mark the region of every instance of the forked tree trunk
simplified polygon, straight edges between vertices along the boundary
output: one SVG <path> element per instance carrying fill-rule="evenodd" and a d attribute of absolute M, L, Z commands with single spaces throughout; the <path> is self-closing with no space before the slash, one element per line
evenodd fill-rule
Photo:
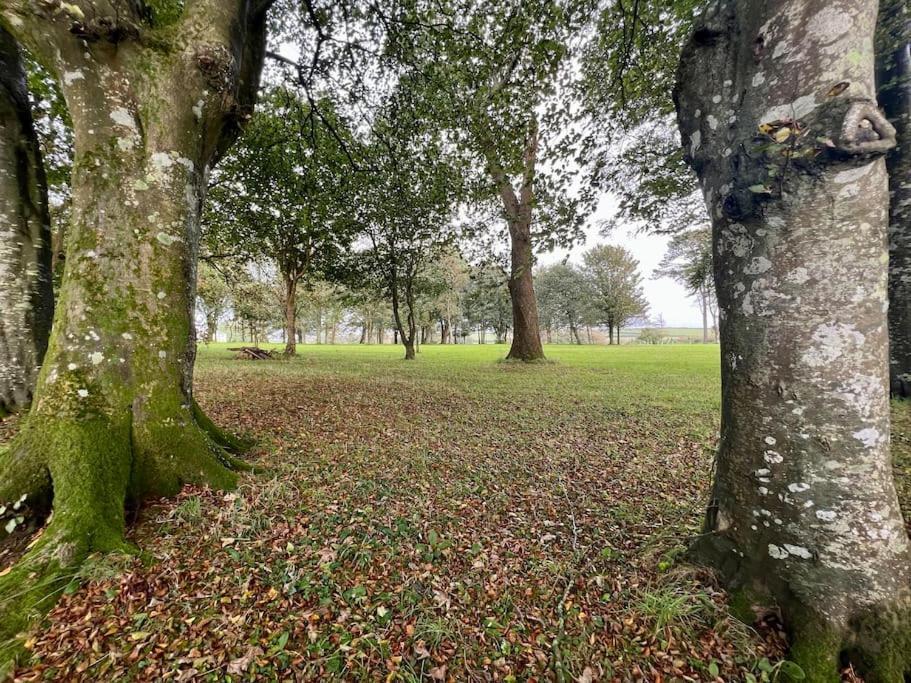
<path fill-rule="evenodd" d="M 289 356 L 296 355 L 297 308 L 297 289 L 298 279 L 293 275 L 284 273 L 283 277 L 285 290 L 284 295 L 285 316 L 284 325 L 285 344 L 284 355 Z"/>
<path fill-rule="evenodd" d="M 894 143 L 894 130 L 876 109 L 872 49 L 877 2 L 821 0 L 723 0 L 707 10 L 683 52 L 675 96 L 684 149 L 698 176 L 713 223 L 715 276 L 721 315 L 722 373 L 722 429 L 706 531 L 694 553 L 717 568 L 742 607 L 778 607 L 793 637 L 791 655 L 812 681 L 836 681 L 842 655 L 869 673 L 870 679 L 900 683 L 911 662 L 911 553 L 893 482 L 889 441 L 887 322 L 887 180 L 883 155 Z"/>
<path fill-rule="evenodd" d="M 532 361 L 545 359 L 540 335 L 538 309 L 532 275 L 534 260 L 531 230 L 534 206 L 534 185 L 538 147 L 538 129 L 536 121 L 531 121 L 524 150 L 522 184 L 517 195 L 506 173 L 488 145 L 487 152 L 488 169 L 500 195 L 509 229 L 511 263 L 508 283 L 513 317 L 513 342 L 506 358 L 525 361 Z"/>
<path fill-rule="evenodd" d="M 880 11 L 877 64 L 880 87 L 879 96 L 886 115 L 897 131 L 897 145 L 886 158 L 889 175 L 890 203 L 889 333 L 890 339 L 890 388 L 893 395 L 902 398 L 911 397 L 911 12 L 905 0 L 882 0 Z"/>
<path fill-rule="evenodd" d="M 27 92 L 25 74 L 18 48 L 12 36 L 0 26 L 0 415 L 29 406 L 39 369 L 47 348 L 53 313 L 52 246 L 45 174 Z"/>
<path fill-rule="evenodd" d="M 193 329 L 199 216 L 208 169 L 218 151 L 229 143 L 239 122 L 251 112 L 264 50 L 265 16 L 246 1 L 199 0 L 161 15 L 161 25 L 137 3 L 69 3 L 36 3 L 29 0 L 4 0 L 0 14 L 3 24 L 58 76 L 74 124 L 75 154 L 72 178 L 73 206 L 65 270 L 48 351 L 37 382 L 32 408 L 18 436 L 0 456 L 0 502 L 15 501 L 25 494 L 30 511 L 54 509 L 51 521 L 35 545 L 0 582 L 0 642 L 16 634 L 34 609 L 41 609 L 60 592 L 50 589 L 90 552 L 124 549 L 124 503 L 147 496 L 176 493 L 187 481 L 227 488 L 235 484 L 235 461 L 224 448 L 237 445 L 202 415 L 191 394 L 195 348 Z"/>
<path fill-rule="evenodd" d="M 576 325 L 571 323 L 570 326 L 571 336 L 575 341 L 576 345 L 583 345 Z"/>

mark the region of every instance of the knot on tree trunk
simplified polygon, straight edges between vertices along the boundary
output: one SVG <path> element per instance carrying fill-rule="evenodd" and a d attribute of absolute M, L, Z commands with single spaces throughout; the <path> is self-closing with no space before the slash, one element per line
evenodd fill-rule
<path fill-rule="evenodd" d="M 781 196 L 782 187 L 789 174 L 801 173 L 816 174 L 829 164 L 849 162 L 865 163 L 875 157 L 885 155 L 896 143 L 896 130 L 873 101 L 863 98 L 836 98 L 849 84 L 840 82 L 830 90 L 827 100 L 805 118 L 784 118 L 760 123 L 749 145 L 732 158 L 733 175 L 737 181 L 723 199 L 722 206 L 727 217 L 738 222 L 756 213 L 760 204 Z"/>
<path fill-rule="evenodd" d="M 215 92 L 222 94 L 229 93 L 233 88 L 236 81 L 237 65 L 232 53 L 228 48 L 220 44 L 204 44 L 197 49 L 196 56 L 197 64 L 207 83 Z"/>
<path fill-rule="evenodd" d="M 836 148 L 849 155 L 883 155 L 896 145 L 896 131 L 894 127 L 885 117 L 874 102 L 869 100 L 854 100 L 849 102 L 847 109 L 844 113 L 842 125 L 836 141 Z"/>

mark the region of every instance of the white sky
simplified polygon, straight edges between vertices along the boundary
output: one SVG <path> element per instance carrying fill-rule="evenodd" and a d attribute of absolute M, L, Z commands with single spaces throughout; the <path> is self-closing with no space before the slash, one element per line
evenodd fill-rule
<path fill-rule="evenodd" d="M 569 261 L 580 264 L 582 252 L 598 243 L 610 243 L 627 248 L 639 262 L 640 273 L 643 277 L 643 288 L 650 305 L 650 318 L 654 320 L 661 314 L 667 327 L 702 327 L 701 315 L 695 299 L 688 297 L 683 287 L 668 278 L 653 278 L 652 273 L 665 253 L 668 237 L 639 233 L 634 229 L 618 229 L 606 237 L 600 235 L 596 226 L 612 215 L 617 205 L 610 196 L 605 196 L 601 202 L 587 230 L 586 242 L 569 251 Z M 543 264 L 554 263 L 566 257 L 567 249 L 538 255 L 539 262 Z"/>

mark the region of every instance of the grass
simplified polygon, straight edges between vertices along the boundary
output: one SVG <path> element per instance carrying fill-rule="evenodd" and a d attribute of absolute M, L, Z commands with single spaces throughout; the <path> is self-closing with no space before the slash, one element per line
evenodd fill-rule
<path fill-rule="evenodd" d="M 724 597 L 708 577 L 680 563 L 681 551 L 700 527 L 720 409 L 717 345 L 588 347 L 548 346 L 549 363 L 530 366 L 499 362 L 507 349 L 495 345 L 426 346 L 415 363 L 404 363 L 399 346 L 302 346 L 296 359 L 261 362 L 235 361 L 224 344 L 200 349 L 196 397 L 218 423 L 257 438 L 259 445 L 251 455 L 267 468 L 266 474 L 244 476 L 239 490 L 228 493 L 188 488 L 178 499 L 149 504 L 132 529 L 133 539 L 152 557 L 113 577 L 98 571 L 85 587 L 63 598 L 29 643 L 36 658 L 22 679 L 229 680 L 572 680 L 745 679 L 750 672 L 760 681 L 782 652 L 783 640 L 773 625 L 755 632 L 729 618 Z M 911 419 L 896 419 L 897 446 L 911 444 Z M 899 450 L 898 471 L 908 473 L 909 449 Z M 902 479 L 905 502 L 909 478 Z"/>

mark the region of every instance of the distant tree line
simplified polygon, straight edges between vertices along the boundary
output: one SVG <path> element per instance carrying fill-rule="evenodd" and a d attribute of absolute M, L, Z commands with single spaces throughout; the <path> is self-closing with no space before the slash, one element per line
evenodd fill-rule
<path fill-rule="evenodd" d="M 233 259 L 204 262 L 198 272 L 197 335 L 204 342 L 215 341 L 220 328 L 224 340 L 260 343 L 280 336 L 287 348 L 309 343 L 357 342 L 363 344 L 401 343 L 408 354 L 410 346 L 416 353 L 421 344 L 507 343 L 513 332 L 510 297 L 503 269 L 494 263 L 470 264 L 454 246 L 441 248 L 410 277 L 408 314 L 414 321 L 413 340 L 402 334 L 401 312 L 396 320 L 396 302 L 392 299 L 387 283 L 381 278 L 364 277 L 360 270 L 344 271 L 336 278 L 316 277 L 308 279 L 291 293 L 278 263 Z M 620 329 L 634 322 L 644 322 L 648 312 L 637 261 L 622 247 L 601 244 L 585 252 L 581 266 L 561 263 L 540 267 L 535 273 L 541 312 L 541 328 L 547 342 L 595 343 L 607 331 L 608 344 L 620 343 Z M 355 265 L 364 259 L 379 259 L 376 253 L 369 251 L 353 254 Z M 293 306 L 293 327 L 288 327 L 289 306 Z M 376 260 L 378 271 L 384 267 L 382 260 Z"/>

